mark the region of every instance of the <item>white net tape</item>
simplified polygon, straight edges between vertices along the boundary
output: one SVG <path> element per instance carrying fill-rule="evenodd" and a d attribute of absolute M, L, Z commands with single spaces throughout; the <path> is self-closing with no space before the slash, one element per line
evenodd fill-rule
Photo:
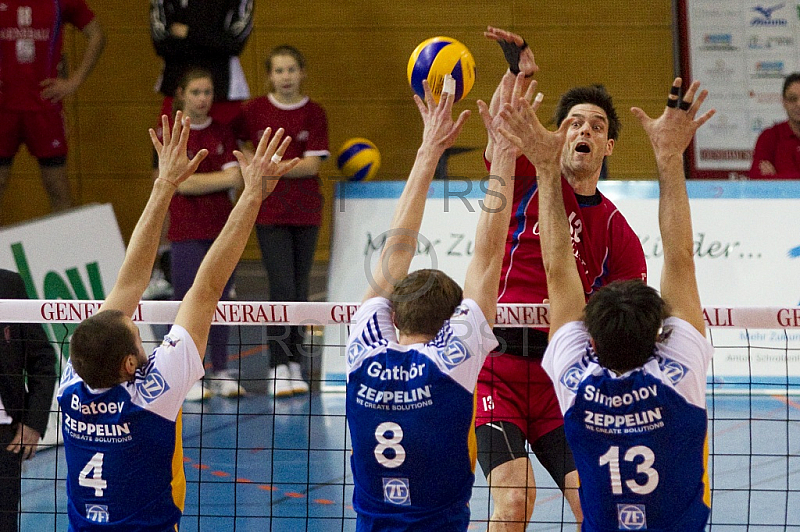
<path fill-rule="evenodd" d="M 288 325 L 331 325 L 348 323 L 359 307 L 359 303 L 321 302 L 219 302 L 214 320 L 214 324 L 247 325 L 283 324 Z M 102 302 L 81 300 L 0 300 L 0 322 L 78 323 L 97 311 Z M 800 307 L 737 307 L 716 306 L 703 308 L 708 328 L 735 329 L 800 329 Z M 496 324 L 509 327 L 520 326 L 545 326 L 549 323 L 547 313 L 548 305 L 500 304 L 497 311 Z M 142 301 L 133 317 L 135 322 L 149 324 L 169 324 L 175 319 L 180 302 L 174 301 Z"/>

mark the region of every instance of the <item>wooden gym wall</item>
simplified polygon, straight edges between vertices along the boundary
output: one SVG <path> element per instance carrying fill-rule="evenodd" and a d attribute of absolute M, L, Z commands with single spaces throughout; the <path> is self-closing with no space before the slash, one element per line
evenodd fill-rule
<path fill-rule="evenodd" d="M 635 104 L 652 114 L 660 112 L 673 75 L 671 3 L 667 0 L 632 2 L 625 0 L 577 0 L 557 2 L 467 0 L 460 2 L 317 1 L 271 2 L 256 0 L 254 30 L 241 58 L 253 95 L 265 93 L 264 57 L 270 48 L 287 42 L 304 51 L 308 61 L 307 93 L 327 110 L 332 154 L 345 139 L 357 136 L 370 138 L 381 150 L 382 166 L 377 179 L 404 179 L 412 163 L 421 135 L 421 123 L 405 76 L 408 57 L 417 44 L 430 36 L 447 35 L 464 42 L 474 55 L 478 70 L 477 80 L 469 96 L 455 107 L 474 111 L 456 145 L 476 148 L 449 161 L 449 175 L 476 179 L 486 175 L 481 156 L 486 134 L 476 111 L 475 99 L 489 99 L 506 66 L 499 47 L 481 36 L 487 23 L 516 31 L 531 43 L 541 70 L 537 77 L 545 97 L 541 116 L 550 117 L 559 95 L 570 86 L 602 82 L 612 94 L 624 127 L 609 165 L 613 179 L 655 179 L 655 163 L 646 137 L 628 109 Z M 90 78 L 65 104 L 70 137 L 69 174 L 76 203 L 112 202 L 124 239 L 128 239 L 150 191 L 151 145 L 146 129 L 155 125 L 162 98 L 152 90 L 162 64 L 150 44 L 147 1 L 89 0 L 107 34 L 107 48 Z M 48 206 L 35 161 L 23 151 L 15 162 L 0 218 L 6 224 L 47 214 Z M 333 156 L 322 167 L 327 212 L 316 257 L 321 260 L 327 259 L 333 184 L 338 178 Z M 70 28 L 64 47 L 72 66 L 82 53 L 83 38 Z M 260 258 L 253 239 L 244 255 L 247 259 Z"/>

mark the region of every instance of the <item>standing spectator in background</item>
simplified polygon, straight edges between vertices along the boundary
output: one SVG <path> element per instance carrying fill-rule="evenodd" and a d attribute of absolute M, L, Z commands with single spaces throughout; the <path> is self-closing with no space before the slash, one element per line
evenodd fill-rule
<path fill-rule="evenodd" d="M 788 120 L 777 124 L 763 131 L 758 138 L 753 155 L 752 164 L 749 174 L 750 179 L 800 179 L 800 72 L 795 72 L 785 78 L 782 94 L 783 106 L 788 116 Z"/>
<path fill-rule="evenodd" d="M 105 44 L 105 39 L 101 26 L 83 0 L 58 0 L 46 2 L 27 2 L 20 0 L 4 0 L 0 12 L 0 127 L 0 200 L 10 175 L 13 159 L 22 143 L 26 144 L 29 152 L 38 159 L 43 183 L 53 211 L 60 211 L 73 205 L 66 170 L 67 141 L 61 101 L 67 96 L 73 94 L 85 80 L 99 59 Z M 67 78 L 59 78 L 57 69 L 61 58 L 64 22 L 79 28 L 86 39 L 86 47 L 76 69 Z"/>
<path fill-rule="evenodd" d="M 309 279 L 321 222 L 322 200 L 319 190 L 319 170 L 323 160 L 329 156 L 327 121 L 325 110 L 301 92 L 301 85 L 306 76 L 305 57 L 294 46 L 284 45 L 272 49 L 266 61 L 270 91 L 267 96 L 255 98 L 242 107 L 242 115 L 235 123 L 234 128 L 239 138 L 251 141 L 255 145 L 265 129 L 282 127 L 293 140 L 287 151 L 286 157 L 301 157 L 301 162 L 284 176 L 272 196 L 263 203 L 256 224 L 256 230 L 269 285 L 269 298 L 273 301 L 306 301 L 308 297 Z M 276 396 L 287 396 L 308 391 L 299 360 L 303 338 L 303 329 L 299 326 L 267 326 L 271 377 L 270 391 Z"/>
<path fill-rule="evenodd" d="M 254 0 L 150 0 L 150 20 L 151 36 L 156 52 L 164 61 L 163 71 L 155 88 L 165 96 L 161 114 L 171 115 L 173 97 L 183 75 L 191 68 L 202 68 L 211 72 L 215 93 L 215 102 L 211 114 L 218 122 L 227 123 L 237 114 L 241 102 L 251 96 L 238 56 L 242 51 L 252 30 Z"/>
<path fill-rule="evenodd" d="M 180 111 L 191 120 L 191 133 L 187 147 L 190 158 L 203 149 L 207 149 L 209 153 L 192 176 L 178 185 L 169 207 L 170 224 L 167 234 L 171 247 L 171 282 L 174 289 L 173 300 L 182 301 L 190 289 L 202 262 L 215 239 L 220 233 L 233 208 L 230 193 L 243 185 L 237 162 L 233 152 L 236 147 L 236 142 L 229 127 L 214 120 L 208 114 L 214 98 L 214 88 L 210 72 L 195 68 L 186 72 L 179 82 L 174 99 L 174 111 Z M 211 356 L 212 370 L 203 381 L 197 381 L 187 394 L 186 401 L 197 401 L 208 398 L 213 394 L 229 397 L 244 395 L 245 391 L 227 369 L 229 328 L 224 326 L 211 326 L 209 336 L 209 351 Z M 221 300 L 228 300 L 234 278 L 233 274 L 226 283 Z M 154 159 L 154 180 L 158 177 L 158 153 Z M 163 133 L 160 127 L 157 131 L 160 141 Z"/>
<path fill-rule="evenodd" d="M 193 68 L 201 68 L 211 73 L 214 90 L 214 103 L 209 112 L 216 122 L 227 125 L 239 112 L 242 101 L 250 99 L 250 91 L 238 56 L 242 51 L 252 30 L 254 0 L 150 0 L 150 25 L 152 41 L 156 52 L 164 61 L 163 69 L 155 88 L 165 96 L 159 116 L 165 115 L 174 116 L 173 99 L 183 75 Z M 144 294 L 144 299 L 169 299 L 175 293 L 168 280 L 171 276 L 171 264 L 170 247 L 163 234 L 150 284 Z M 165 228 L 169 226 L 168 219 Z"/>
<path fill-rule="evenodd" d="M 41 324 L 0 324 L 3 335 L 0 345 L 0 530 L 7 532 L 18 531 L 18 512 L 21 493 L 22 462 L 35 456 L 37 446 L 47 427 L 56 380 L 55 362 L 56 356 Z M 28 299 L 22 278 L 15 272 L 0 268 L 0 299 Z"/>

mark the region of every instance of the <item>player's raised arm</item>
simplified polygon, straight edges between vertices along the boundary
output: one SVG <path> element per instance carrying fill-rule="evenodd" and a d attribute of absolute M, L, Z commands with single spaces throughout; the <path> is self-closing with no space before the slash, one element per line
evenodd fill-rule
<path fill-rule="evenodd" d="M 485 37 L 498 43 L 508 64 L 507 73 L 514 75 L 520 73 L 524 74 L 523 92 L 527 91 L 528 85 L 539 68 L 535 61 L 533 51 L 525 40 L 518 34 L 489 25 L 484 33 Z M 501 103 L 501 86 L 503 82 L 502 79 L 492 97 L 489 107 L 490 115 L 495 116 L 499 110 Z M 485 156 L 491 163 L 493 155 L 493 137 L 489 135 L 485 152 Z"/>
<path fill-rule="evenodd" d="M 491 113 L 487 105 L 479 99 L 478 104 L 479 110 L 494 150 L 486 195 L 480 206 L 480 215 L 476 229 L 475 250 L 467 270 L 464 286 L 463 297 L 475 300 L 481 309 L 488 323 L 493 327 L 496 314 L 497 293 L 513 199 L 513 176 L 516 158 L 520 155 L 517 146 L 499 132 L 506 126 L 505 120 L 500 112 Z M 530 102 L 536 89 L 536 83 L 526 83 L 523 74 L 515 76 L 507 71 L 499 87 L 498 98 L 499 110 L 505 105 L 518 106 L 524 86 L 528 86 L 525 96 L 525 101 Z M 539 99 L 533 104 L 538 107 Z"/>
<path fill-rule="evenodd" d="M 690 208 L 686 189 L 683 156 L 697 129 L 716 113 L 713 109 L 696 118 L 699 109 L 708 93 L 704 90 L 697 94 L 700 83 L 695 80 L 682 98 L 678 97 L 682 83 L 681 78 L 676 78 L 673 83 L 665 110 L 659 118 L 653 120 L 640 107 L 631 109 L 643 126 L 652 144 L 659 172 L 660 197 L 659 202 L 659 223 L 664 253 L 664 264 L 661 281 L 661 296 L 668 305 L 671 315 L 681 318 L 694 326 L 700 333 L 705 335 L 705 326 L 696 278 L 693 255 L 693 236 Z"/>
<path fill-rule="evenodd" d="M 580 319 L 585 305 L 585 297 L 575 260 L 573 245 L 562 192 L 560 160 L 568 129 L 574 119 L 566 118 L 556 132 L 549 132 L 539 121 L 534 107 L 522 100 L 518 108 L 505 107 L 501 114 L 506 117 L 508 128 L 501 129 L 501 133 L 512 141 L 537 168 L 539 212 L 539 226 L 543 263 L 547 278 L 548 293 L 550 301 L 550 338 L 563 324 Z"/>
<path fill-rule="evenodd" d="M 122 311 L 128 317 L 134 313 L 143 293 L 149 282 L 158 247 L 161 232 L 171 199 L 178 185 L 194 173 L 209 151 L 203 149 L 190 160 L 187 155 L 187 144 L 190 132 L 190 119 L 178 111 L 172 130 L 166 115 L 162 116 L 163 142 L 159 141 L 153 129 L 149 130 L 150 136 L 159 158 L 158 176 L 154 182 L 150 197 L 133 231 L 124 260 L 113 288 L 99 310 L 113 309 Z"/>
<path fill-rule="evenodd" d="M 290 137 L 283 138 L 284 130 L 279 128 L 273 137 L 271 128 L 267 128 L 262 136 L 251 161 L 239 151 L 234 152 L 239 162 L 244 183 L 244 189 L 221 232 L 202 261 L 192 286 L 180 306 L 175 322 L 187 330 L 192 337 L 202 358 L 205 352 L 209 330 L 216 306 L 229 279 L 238 263 L 254 224 L 262 202 L 274 189 L 280 177 L 300 163 L 298 157 L 285 162 L 281 159 L 291 141 Z"/>
<path fill-rule="evenodd" d="M 364 297 L 364 301 L 374 297 L 390 297 L 396 284 L 406 276 L 417 248 L 417 241 L 428 191 L 437 164 L 444 151 L 454 143 L 470 113 L 467 109 L 461 113 L 455 122 L 452 117 L 453 94 L 443 92 L 439 104 L 435 103 L 427 81 L 422 81 L 425 92 L 425 102 L 414 94 L 414 99 L 422 117 L 424 125 L 423 138 L 413 166 L 395 210 L 390 229 L 377 264 L 369 281 L 369 287 Z"/>

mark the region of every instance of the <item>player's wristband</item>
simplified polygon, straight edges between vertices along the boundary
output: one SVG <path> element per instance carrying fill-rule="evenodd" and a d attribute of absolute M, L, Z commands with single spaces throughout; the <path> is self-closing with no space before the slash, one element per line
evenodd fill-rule
<path fill-rule="evenodd" d="M 521 52 L 528 48 L 527 42 L 523 39 L 522 45 L 517 45 L 511 42 L 505 41 L 503 40 L 497 41 L 501 48 L 508 63 L 510 71 L 515 75 L 520 72 L 519 63 Z"/>

